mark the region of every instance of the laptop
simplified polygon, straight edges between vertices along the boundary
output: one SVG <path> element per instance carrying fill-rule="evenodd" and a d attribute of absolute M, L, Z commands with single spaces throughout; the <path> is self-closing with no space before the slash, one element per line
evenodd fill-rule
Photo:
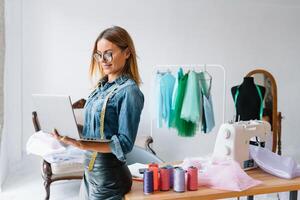
<path fill-rule="evenodd" d="M 35 110 L 37 113 L 38 119 L 40 126 L 41 130 L 46 133 L 51 133 L 55 128 L 61 136 L 67 136 L 74 139 L 83 141 L 94 142 L 109 142 L 112 140 L 104 139 L 83 139 L 79 131 L 73 109 L 70 96 L 64 95 L 37 94 L 32 94 L 32 98 Z"/>

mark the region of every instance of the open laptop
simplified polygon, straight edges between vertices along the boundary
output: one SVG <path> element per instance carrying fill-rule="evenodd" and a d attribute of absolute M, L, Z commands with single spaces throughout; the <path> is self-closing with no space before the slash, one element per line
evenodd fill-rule
<path fill-rule="evenodd" d="M 38 94 L 32 94 L 32 98 L 35 109 L 37 113 L 38 118 L 41 129 L 44 132 L 49 133 L 53 132 L 54 128 L 56 129 L 61 136 L 67 136 L 74 139 L 83 141 L 96 142 L 109 142 L 112 140 L 102 139 L 82 139 L 81 135 L 78 128 L 72 105 L 70 96 L 64 95 L 60 95 Z"/>

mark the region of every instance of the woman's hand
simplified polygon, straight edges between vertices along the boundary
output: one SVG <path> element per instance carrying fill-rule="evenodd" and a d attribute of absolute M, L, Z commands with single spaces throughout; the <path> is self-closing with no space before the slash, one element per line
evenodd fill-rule
<path fill-rule="evenodd" d="M 75 146 L 76 147 L 82 149 L 82 145 L 80 141 L 70 138 L 66 136 L 61 136 L 55 128 L 51 134 L 53 137 L 59 141 L 69 145 Z"/>
<path fill-rule="evenodd" d="M 51 134 L 54 138 L 60 141 L 62 140 L 63 136 L 60 136 L 60 135 L 56 129 L 53 129 L 53 132 Z"/>
<path fill-rule="evenodd" d="M 70 138 L 66 136 L 61 136 L 55 128 L 51 134 L 54 138 L 66 144 L 74 146 L 82 150 L 87 150 L 99 152 L 106 153 L 110 153 L 111 151 L 110 147 L 108 143 L 99 143 L 91 141 L 89 142 L 77 140 Z"/>

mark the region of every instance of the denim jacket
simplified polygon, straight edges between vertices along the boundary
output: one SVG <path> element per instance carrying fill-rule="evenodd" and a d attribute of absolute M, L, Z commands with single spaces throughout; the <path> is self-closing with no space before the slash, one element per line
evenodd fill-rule
<path fill-rule="evenodd" d="M 135 82 L 126 75 L 122 75 L 112 82 L 108 82 L 106 77 L 99 81 L 99 85 L 89 96 L 85 105 L 83 134 L 82 134 L 83 138 L 87 138 L 100 139 L 100 115 L 105 98 L 111 91 L 115 88 L 107 103 L 106 108 L 104 122 L 104 135 L 106 139 L 111 139 L 110 146 L 113 154 L 120 160 L 124 162 L 126 161 L 125 154 L 129 153 L 133 148 L 137 133 L 140 120 L 140 116 L 144 105 L 144 96 Z"/>

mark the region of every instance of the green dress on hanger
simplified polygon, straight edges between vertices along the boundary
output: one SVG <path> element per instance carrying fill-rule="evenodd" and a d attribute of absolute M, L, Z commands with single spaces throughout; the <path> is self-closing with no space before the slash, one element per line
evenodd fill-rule
<path fill-rule="evenodd" d="M 199 125 L 201 121 L 202 115 L 202 99 L 201 99 L 198 74 L 194 71 L 190 71 L 188 75 L 188 78 L 184 96 L 182 108 L 181 113 L 181 118 L 187 121 L 192 122 L 195 124 Z"/>
<path fill-rule="evenodd" d="M 177 95 L 176 100 L 174 113 L 173 118 L 174 116 L 172 125 L 177 129 L 178 133 L 178 135 L 186 137 L 194 136 L 196 131 L 196 124 L 192 123 L 194 122 L 189 122 L 181 118 L 181 114 L 183 102 L 187 84 L 188 77 L 188 73 L 182 77 L 180 78 L 179 76 Z"/>

